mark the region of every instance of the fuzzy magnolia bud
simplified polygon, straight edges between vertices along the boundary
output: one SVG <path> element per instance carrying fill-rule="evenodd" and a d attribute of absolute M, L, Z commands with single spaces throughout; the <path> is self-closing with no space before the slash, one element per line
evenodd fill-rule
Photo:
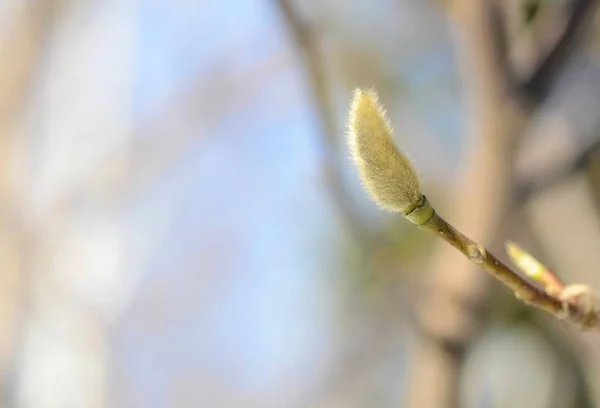
<path fill-rule="evenodd" d="M 363 185 L 377 204 L 384 209 L 405 214 L 412 212 L 415 208 L 425 204 L 423 196 L 421 192 L 417 175 L 409 160 L 396 146 L 392 137 L 392 129 L 385 116 L 385 111 L 378 101 L 377 94 L 373 91 L 364 91 L 357 89 L 353 96 L 348 123 L 348 142 L 352 157 L 358 169 Z"/>

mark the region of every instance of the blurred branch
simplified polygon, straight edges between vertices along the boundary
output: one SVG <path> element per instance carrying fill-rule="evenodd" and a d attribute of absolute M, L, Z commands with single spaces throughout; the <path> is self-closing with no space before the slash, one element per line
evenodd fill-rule
<path fill-rule="evenodd" d="M 559 169 L 552 171 L 550 176 L 540 178 L 524 183 L 517 184 L 516 191 L 515 206 L 520 207 L 526 204 L 532 196 L 563 181 L 571 176 L 578 171 L 585 169 L 593 155 L 597 153 L 600 146 L 600 140 L 591 144 L 576 155 L 571 162 L 563 166 Z"/>
<path fill-rule="evenodd" d="M 592 19 L 598 2 L 595 0 L 573 0 L 571 7 L 571 12 L 564 30 L 554 46 L 547 54 L 545 58 L 541 61 L 530 77 L 524 81 L 519 87 L 522 93 L 536 104 L 541 103 L 548 95 L 558 74 L 572 52 L 576 48 L 574 44 L 585 28 Z"/>
<path fill-rule="evenodd" d="M 313 33 L 313 29 L 304 21 L 300 17 L 291 0 L 275 0 L 284 20 L 288 27 L 293 40 L 296 45 L 303 63 L 314 99 L 317 113 L 321 127 L 321 140 L 325 155 L 322 165 L 324 176 L 333 201 L 345 224 L 355 239 L 364 244 L 371 242 L 372 231 L 361 220 L 360 213 L 354 205 L 354 200 L 346 190 L 341 172 L 340 154 L 336 136 L 343 133 L 336 125 L 332 100 L 323 59 L 319 52 L 318 42 Z"/>
<path fill-rule="evenodd" d="M 516 79 L 509 58 L 509 45 L 507 35 L 505 28 L 505 15 L 502 9 L 503 1 L 493 0 L 488 2 L 485 9 L 486 17 L 490 24 L 490 47 L 493 52 L 492 57 L 499 68 L 499 72 L 502 74 L 502 79 L 508 89 L 514 89 L 517 85 Z"/>
<path fill-rule="evenodd" d="M 22 163 L 26 162 L 29 149 L 22 119 L 23 111 L 36 77 L 43 67 L 41 63 L 48 34 L 52 27 L 56 4 L 54 0 L 44 0 L 32 2 L 12 1 L 6 2 L 1 7 L 6 8 L 10 18 L 4 19 L 0 36 L 0 58 L 2 65 L 0 72 L 0 226 L 0 263 L 1 267 L 0 280 L 0 378 L 0 408 L 15 404 L 11 399 L 14 372 L 10 370 L 22 343 L 19 338 L 22 334 L 24 316 L 27 312 L 31 284 L 26 274 L 29 268 L 30 255 L 36 251 L 36 234 L 28 230 L 23 213 L 23 201 L 27 185 L 27 174 L 23 172 Z"/>
<path fill-rule="evenodd" d="M 487 5 L 486 18 L 490 25 L 492 33 L 490 44 L 490 49 L 494 51 L 495 60 L 503 75 L 507 85 L 528 102 L 535 106 L 544 101 L 551 90 L 558 74 L 576 47 L 574 45 L 592 19 L 598 2 L 594 0 L 574 0 L 570 6 L 570 11 L 565 28 L 552 48 L 548 51 L 528 78 L 521 81 L 516 79 L 508 57 L 510 45 L 506 36 L 504 20 L 504 14 L 501 8 L 505 5 L 499 0 L 484 0 Z"/>
<path fill-rule="evenodd" d="M 27 90 L 32 84 L 32 80 L 39 67 L 37 63 L 43 51 L 43 46 L 53 19 L 54 0 L 43 0 L 36 3 L 13 1 L 13 5 L 5 5 L 1 7 L 8 7 L 11 18 L 6 21 L 6 32 L 0 32 L 0 58 L 2 65 L 0 72 L 0 122 L 12 120 L 20 108 L 25 98 L 28 94 Z"/>

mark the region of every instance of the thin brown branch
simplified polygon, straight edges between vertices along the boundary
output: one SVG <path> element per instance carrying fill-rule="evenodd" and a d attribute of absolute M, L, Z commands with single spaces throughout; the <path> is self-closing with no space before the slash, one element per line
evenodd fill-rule
<path fill-rule="evenodd" d="M 296 45 L 306 71 L 309 84 L 313 95 L 320 126 L 321 143 L 325 153 L 322 165 L 323 175 L 335 206 L 346 226 L 350 231 L 355 239 L 365 243 L 370 242 L 371 229 L 362 224 L 359 212 L 353 204 L 354 200 L 348 193 L 345 187 L 342 175 L 340 171 L 341 165 L 338 145 L 335 136 L 344 133 L 336 126 L 335 115 L 327 77 L 322 57 L 319 52 L 318 41 L 314 36 L 310 26 L 300 18 L 297 11 L 290 0 L 275 0 L 280 12 L 289 29 L 293 41 Z"/>
<path fill-rule="evenodd" d="M 557 299 L 549 295 L 529 282 L 518 274 L 514 272 L 498 259 L 487 249 L 471 240 L 435 213 L 431 219 L 419 227 L 439 236 L 467 257 L 469 260 L 485 270 L 513 291 L 517 297 L 528 303 L 553 314 L 562 313 L 562 303 Z"/>
<path fill-rule="evenodd" d="M 530 305 L 550 313 L 560 320 L 566 320 L 583 330 L 600 331 L 600 301 L 592 289 L 585 285 L 578 284 L 566 285 L 553 273 L 545 267 L 543 273 L 538 270 L 531 276 L 536 276 L 538 281 L 546 285 L 542 289 L 512 270 L 485 248 L 467 237 L 441 217 L 434 211 L 431 218 L 419 227 L 440 237 L 460 252 L 469 260 L 487 272 L 513 291 L 516 297 Z M 430 206 L 425 198 L 422 207 Z M 525 252 L 521 250 L 521 259 Z"/>
<path fill-rule="evenodd" d="M 535 104 L 542 102 L 549 94 L 554 84 L 555 79 L 575 47 L 574 45 L 592 18 L 598 3 L 596 0 L 573 0 L 572 2 L 570 15 L 564 31 L 556 43 L 539 64 L 530 77 L 525 80 L 519 87 L 522 93 Z"/>

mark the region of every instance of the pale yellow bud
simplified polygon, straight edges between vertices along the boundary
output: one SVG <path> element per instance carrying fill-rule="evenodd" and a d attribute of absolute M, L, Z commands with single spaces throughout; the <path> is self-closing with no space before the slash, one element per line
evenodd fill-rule
<path fill-rule="evenodd" d="M 422 197 L 416 173 L 408 158 L 396 147 L 392 135 L 392 129 L 385 116 L 385 111 L 378 101 L 377 94 L 373 91 L 364 91 L 357 89 L 354 93 L 348 121 L 348 142 L 352 157 L 359 171 L 360 177 L 364 186 L 376 203 L 384 209 L 405 214 L 413 210 L 419 203 Z"/>

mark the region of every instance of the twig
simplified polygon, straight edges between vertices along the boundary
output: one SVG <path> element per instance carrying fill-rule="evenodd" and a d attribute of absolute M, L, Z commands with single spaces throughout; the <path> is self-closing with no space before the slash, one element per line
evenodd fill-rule
<path fill-rule="evenodd" d="M 513 291 L 516 297 L 528 304 L 550 313 L 560 320 L 566 320 L 583 330 L 600 331 L 600 322 L 599 307 L 600 301 L 592 289 L 585 285 L 578 284 L 566 285 L 555 275 L 546 268 L 534 274 L 530 272 L 529 277 L 537 277 L 537 283 L 542 284 L 544 288 L 539 288 L 519 275 L 499 260 L 487 249 L 471 240 L 434 212 L 430 220 L 418 227 L 435 234 L 457 249 L 470 260 L 489 273 Z"/>
<path fill-rule="evenodd" d="M 563 313 L 563 308 L 561 302 L 533 285 L 522 277 L 514 272 L 499 260 L 487 249 L 471 240 L 434 212 L 431 218 L 426 223 L 417 226 L 429 232 L 433 233 L 444 240 L 458 250 L 471 261 L 489 273 L 513 291 L 518 298 L 525 301 L 530 304 L 554 314 Z M 426 199 L 424 199 L 424 204 L 429 205 Z"/>
<path fill-rule="evenodd" d="M 512 270 L 502 262 L 483 246 L 471 240 L 437 214 L 433 207 L 421 192 L 417 174 L 407 157 L 395 146 L 389 125 L 375 93 L 356 90 L 354 97 L 349 118 L 349 146 L 364 185 L 376 203 L 388 210 L 400 213 L 413 224 L 422 229 L 432 233 L 446 241 L 474 263 L 512 290 L 516 297 L 529 304 L 552 314 L 560 320 L 567 320 L 583 330 L 600 330 L 600 300 L 589 287 L 582 285 L 564 285 L 560 279 L 523 250 L 513 244 L 509 245 L 509 254 L 530 278 L 542 286 L 541 288 Z"/>

